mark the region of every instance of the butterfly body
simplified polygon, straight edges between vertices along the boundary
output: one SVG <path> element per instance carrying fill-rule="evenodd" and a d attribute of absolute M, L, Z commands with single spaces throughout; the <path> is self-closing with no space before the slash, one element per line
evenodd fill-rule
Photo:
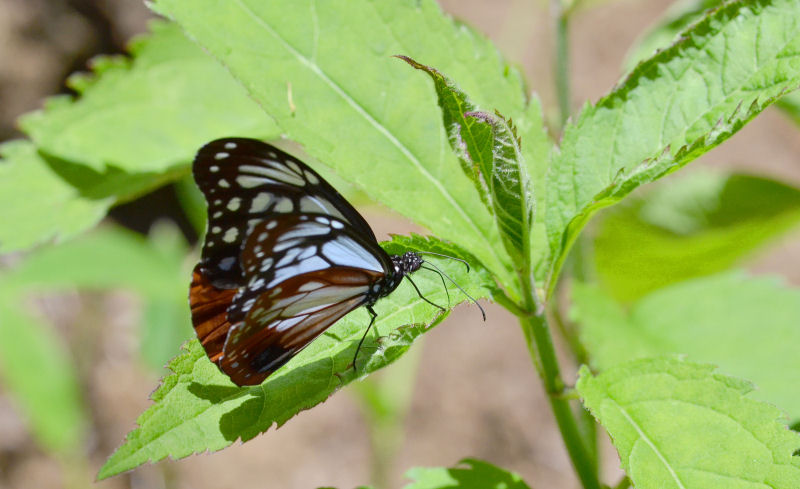
<path fill-rule="evenodd" d="M 194 270 L 190 291 L 190 304 L 194 328 L 210 359 L 238 385 L 257 385 L 344 315 L 364 305 L 375 321 L 374 303 L 396 289 L 404 277 L 420 268 L 423 262 L 418 254 L 389 255 L 380 246 L 365 220 L 331 185 L 304 163 L 272 146 L 256 140 L 240 138 L 214 140 L 199 150 L 193 165 L 193 175 L 208 203 L 208 229 L 200 261 Z"/>

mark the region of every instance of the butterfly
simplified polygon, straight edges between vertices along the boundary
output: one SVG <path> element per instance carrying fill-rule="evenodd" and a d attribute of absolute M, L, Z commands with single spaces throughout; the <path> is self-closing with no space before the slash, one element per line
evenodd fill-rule
<path fill-rule="evenodd" d="M 445 310 L 424 297 L 409 276 L 426 264 L 419 253 L 411 252 L 391 256 L 382 249 L 367 222 L 331 185 L 305 163 L 273 146 L 257 140 L 244 138 L 225 138 L 210 142 L 199 150 L 193 163 L 193 175 L 208 204 L 208 224 L 200 262 L 194 267 L 189 297 L 193 326 L 209 358 L 238 386 L 257 385 L 284 364 L 340 318 L 358 307 L 365 306 L 370 316 L 369 331 L 377 316 L 372 305 L 398 287 L 403 278 L 407 278 L 424 301 Z"/>

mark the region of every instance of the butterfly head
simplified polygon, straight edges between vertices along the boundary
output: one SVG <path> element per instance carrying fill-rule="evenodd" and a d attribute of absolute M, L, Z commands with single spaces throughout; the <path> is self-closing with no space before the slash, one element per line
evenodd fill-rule
<path fill-rule="evenodd" d="M 420 255 L 414 252 L 407 252 L 402 255 L 392 255 L 391 258 L 394 268 L 395 274 L 401 278 L 404 276 L 417 271 L 422 265 L 423 261 Z"/>

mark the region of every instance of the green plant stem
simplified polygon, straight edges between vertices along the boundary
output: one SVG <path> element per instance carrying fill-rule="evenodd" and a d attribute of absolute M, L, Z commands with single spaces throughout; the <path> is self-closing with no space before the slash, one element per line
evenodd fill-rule
<path fill-rule="evenodd" d="M 569 307 L 565 302 L 569 295 L 564 293 L 564 287 L 557 287 L 554 296 L 557 301 L 548 308 L 550 313 L 549 317 L 555 325 L 561 335 L 566 341 L 574 357 L 578 364 L 589 364 L 589 356 L 579 336 L 577 327 L 562 316 L 562 312 Z M 593 270 L 590 250 L 591 244 L 585 236 L 579 235 L 574 244 L 569 257 L 570 276 L 573 281 L 586 282 L 593 276 Z M 595 467 L 600 467 L 600 456 L 597 432 L 597 424 L 591 413 L 577 405 L 575 411 L 583 438 L 585 444 Z"/>
<path fill-rule="evenodd" d="M 550 405 L 573 465 L 584 489 L 600 489 L 600 484 L 594 459 L 585 445 L 581 431 L 568 399 L 563 396 L 565 385 L 562 379 L 553 341 L 543 308 L 534 296 L 532 279 L 530 275 L 521 277 L 525 302 L 525 309 L 534 313 L 519 317 L 531 357 L 543 381 Z"/>
<path fill-rule="evenodd" d="M 543 381 L 550 405 L 554 415 L 571 460 L 584 489 L 600 489 L 600 485 L 597 475 L 597 470 L 592 458 L 584 443 L 583 438 L 569 401 L 561 396 L 564 386 L 550 333 L 544 317 L 539 314 L 520 319 L 532 358 Z"/>
<path fill-rule="evenodd" d="M 555 73 L 555 81 L 559 111 L 559 116 L 560 128 L 563 128 L 571 113 L 571 99 L 569 79 L 569 56 L 568 33 L 568 22 L 569 16 L 568 11 L 564 10 L 563 0 L 551 0 L 551 13 L 554 22 L 555 36 L 555 51 L 554 55 Z"/>

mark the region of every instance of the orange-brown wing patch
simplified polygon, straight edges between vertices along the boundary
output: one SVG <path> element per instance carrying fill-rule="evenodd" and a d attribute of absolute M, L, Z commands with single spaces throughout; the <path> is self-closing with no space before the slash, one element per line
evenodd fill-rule
<path fill-rule="evenodd" d="M 193 325 L 199 340 L 205 349 L 208 356 L 212 362 L 217 362 L 222 354 L 225 341 L 232 326 L 227 319 L 227 312 L 237 289 L 219 289 L 213 286 L 200 269 L 200 264 L 194 268 L 189 297 Z"/>

